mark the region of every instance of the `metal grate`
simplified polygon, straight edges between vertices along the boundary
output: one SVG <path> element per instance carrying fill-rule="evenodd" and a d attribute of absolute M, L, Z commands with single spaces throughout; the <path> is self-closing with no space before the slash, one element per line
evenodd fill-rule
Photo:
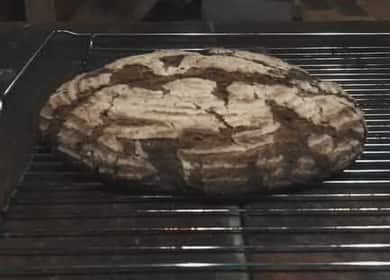
<path fill-rule="evenodd" d="M 148 279 L 267 279 L 350 279 L 388 279 L 390 275 L 390 34 L 258 33 L 234 34 L 214 33 L 170 34 L 78 34 L 65 31 L 56 31 L 51 34 L 6 92 L 7 95 L 34 63 L 38 63 L 42 52 L 56 45 L 49 46 L 56 36 L 64 36 L 71 40 L 81 40 L 79 61 L 84 69 L 92 69 L 116 57 L 166 47 L 201 49 L 208 46 L 236 47 L 268 52 L 306 69 L 319 78 L 339 82 L 361 105 L 365 113 L 369 131 L 364 153 L 350 168 L 317 186 L 296 192 L 267 195 L 253 195 L 235 200 L 207 200 L 203 197 L 191 197 L 180 195 L 130 193 L 119 191 L 113 186 L 106 186 L 91 174 L 67 165 L 51 154 L 49 148 L 41 144 L 35 145 L 31 160 L 13 196 L 0 231 L 0 278 L 9 279 Z"/>

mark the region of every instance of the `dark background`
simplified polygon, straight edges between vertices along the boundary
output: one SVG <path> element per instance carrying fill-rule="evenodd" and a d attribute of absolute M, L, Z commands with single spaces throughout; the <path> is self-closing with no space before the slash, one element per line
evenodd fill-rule
<path fill-rule="evenodd" d="M 109 1 L 101 0 L 0 0 L 0 21 L 19 21 L 38 22 L 71 21 L 95 22 L 100 21 L 124 21 L 128 22 L 141 21 L 163 21 L 192 20 L 199 21 L 206 20 L 236 22 L 245 21 L 289 21 L 294 20 L 311 21 L 359 21 L 386 20 L 390 19 L 390 1 L 386 0 L 131 0 L 115 0 Z"/>

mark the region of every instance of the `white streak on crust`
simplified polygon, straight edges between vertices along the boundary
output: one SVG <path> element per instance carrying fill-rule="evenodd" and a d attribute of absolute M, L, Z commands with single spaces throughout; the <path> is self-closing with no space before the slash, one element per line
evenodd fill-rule
<path fill-rule="evenodd" d="M 115 152 L 119 153 L 123 153 L 124 152 L 124 148 L 122 143 L 120 142 L 116 136 L 108 134 L 104 134 L 97 139 L 98 144 L 100 144 L 110 149 Z"/>
<path fill-rule="evenodd" d="M 180 152 L 185 155 L 185 154 L 198 155 L 205 155 L 216 154 L 227 153 L 225 154 L 232 153 L 243 152 L 247 151 L 247 147 L 240 145 L 227 145 L 225 146 L 214 147 L 206 148 L 201 149 L 203 148 L 192 149 L 194 148 L 186 149 L 181 149 Z"/>
<path fill-rule="evenodd" d="M 315 94 L 319 93 L 319 92 L 318 88 L 312 85 L 311 84 L 311 83 L 307 81 L 298 80 L 294 80 L 290 82 L 295 85 L 301 90 L 306 92 Z"/>
<path fill-rule="evenodd" d="M 233 82 L 233 83 L 229 85 L 226 89 L 229 93 L 229 100 L 232 101 L 238 101 L 246 102 L 253 101 L 258 98 L 256 93 L 262 94 L 261 89 L 258 87 L 251 85 L 249 85 L 243 82 Z"/>
<path fill-rule="evenodd" d="M 268 186 L 271 188 L 277 188 L 284 185 L 288 185 L 291 183 L 286 179 L 286 174 L 284 168 L 284 161 L 285 159 L 283 155 L 278 155 L 269 158 L 265 157 L 261 154 L 259 154 L 256 164 L 257 169 L 261 172 L 264 186 Z"/>
<path fill-rule="evenodd" d="M 127 65 L 138 64 L 147 66 L 152 67 L 152 66 L 156 67 L 156 64 L 161 66 L 162 69 L 163 67 L 163 62 L 158 59 L 166 56 L 187 55 L 197 55 L 196 53 L 192 53 L 183 51 L 175 50 L 160 50 L 154 52 L 140 55 L 132 56 L 124 58 L 117 60 L 110 64 L 106 65 L 106 68 L 109 69 L 116 70 L 124 68 Z"/>
<path fill-rule="evenodd" d="M 299 180 L 301 178 L 305 180 L 306 179 L 314 176 L 318 174 L 318 169 L 316 168 L 316 164 L 314 160 L 308 156 L 302 156 L 304 157 L 299 158 L 297 162 L 296 167 L 292 172 L 292 176 Z"/>
<path fill-rule="evenodd" d="M 108 126 L 108 127 L 104 129 L 104 133 L 112 135 L 116 135 L 119 138 L 129 139 L 133 140 L 150 139 L 176 139 L 178 136 L 178 132 L 173 128 L 168 126 L 158 125 L 152 125 L 139 127 L 125 126 L 112 124 Z"/>
<path fill-rule="evenodd" d="M 332 94 L 337 94 L 343 92 L 342 88 L 337 84 L 332 82 L 321 82 L 317 85 L 319 85 L 320 89 L 326 92 L 328 92 Z"/>
<path fill-rule="evenodd" d="M 232 136 L 235 142 L 236 143 L 242 145 L 261 145 L 270 144 L 274 141 L 274 137 L 273 133 L 278 129 L 280 128 L 279 123 L 275 123 L 275 125 L 271 125 L 265 126 L 259 129 L 249 130 L 244 131 L 235 133 Z"/>
<path fill-rule="evenodd" d="M 211 170 L 212 169 L 217 169 L 217 170 L 221 168 L 226 169 L 244 169 L 248 168 L 248 164 L 242 164 L 232 163 L 222 162 L 222 163 L 204 164 L 202 164 L 202 168 Z"/>
<path fill-rule="evenodd" d="M 266 101 L 271 99 L 282 90 L 286 88 L 277 85 L 273 86 L 263 85 L 258 84 L 252 85 L 245 84 L 241 82 L 234 82 L 226 88 L 231 98 L 227 108 L 223 107 L 216 110 L 219 113 L 224 116 L 224 118 L 228 124 L 232 127 L 248 126 L 249 127 L 259 127 L 266 133 L 270 131 L 274 131 L 279 127 L 279 123 L 275 121 L 270 107 L 266 103 Z"/>
<path fill-rule="evenodd" d="M 267 66 L 253 61 L 241 59 L 245 57 L 245 52 L 240 53 L 236 56 L 226 56 L 217 54 L 213 55 L 202 55 L 198 53 L 176 52 L 160 52 L 159 52 L 122 59 L 108 65 L 106 68 L 114 70 L 119 70 L 128 65 L 136 64 L 145 66 L 150 68 L 155 74 L 164 76 L 177 74 L 186 72 L 191 68 L 199 68 L 203 69 L 208 68 L 215 68 L 231 72 L 239 71 L 246 73 L 253 73 L 266 74 L 272 76 L 276 75 L 269 72 L 274 68 L 271 66 Z M 158 59 L 172 55 L 186 55 L 178 67 L 165 67 L 163 62 Z M 278 65 L 278 67 L 285 67 L 283 63 L 278 62 L 278 60 L 272 59 L 268 61 L 274 65 Z M 265 59 L 262 55 L 258 55 L 258 61 Z"/>
<path fill-rule="evenodd" d="M 214 55 L 212 56 L 206 56 L 201 58 L 203 59 L 198 60 L 197 64 L 193 65 L 193 67 L 198 68 L 215 68 L 230 72 L 238 72 L 249 73 L 266 74 L 272 76 L 276 76 L 269 72 L 273 69 L 271 68 L 255 62 L 247 61 L 246 62 L 239 58 L 235 57 L 224 56 L 218 55 Z"/>
<path fill-rule="evenodd" d="M 288 70 L 292 68 L 292 66 L 275 57 L 258 53 L 251 52 L 238 50 L 216 49 L 211 49 L 210 53 L 221 54 L 229 54 L 239 58 L 242 58 L 254 61 L 256 62 L 265 63 L 271 66 L 286 70 Z"/>
<path fill-rule="evenodd" d="M 99 88 L 99 87 L 103 85 L 107 85 L 110 81 L 112 74 L 113 73 L 104 73 L 96 76 L 85 78 L 80 80 L 79 87 L 79 91 L 86 91 Z M 68 95 L 73 101 L 76 97 L 73 91 L 68 91 Z"/>
<path fill-rule="evenodd" d="M 308 141 L 308 147 L 314 152 L 318 153 L 322 155 L 326 155 L 332 152 L 334 148 L 334 142 L 332 137 L 326 134 L 313 134 L 309 136 Z"/>
<path fill-rule="evenodd" d="M 334 171 L 341 170 L 345 168 L 350 164 L 354 157 L 359 154 L 362 149 L 362 143 L 356 140 L 355 139 L 351 140 L 348 139 L 339 143 L 332 153 L 328 155 L 330 160 L 332 164 L 332 170 Z"/>
<path fill-rule="evenodd" d="M 106 133 L 119 133 L 119 135 L 131 139 L 142 139 L 153 138 L 155 135 L 164 138 L 177 138 L 183 128 L 197 128 L 208 129 L 214 131 L 219 131 L 223 126 L 214 116 L 198 108 L 220 107 L 224 106 L 222 101 L 210 93 L 215 89 L 215 82 L 197 78 L 178 80 L 163 85 L 170 92 L 164 95 L 161 91 L 155 91 L 137 88 L 130 88 L 122 95 L 113 102 L 113 106 L 108 114 L 110 118 L 115 119 L 141 119 L 157 122 L 152 125 L 146 125 L 141 129 L 138 127 L 124 127 L 113 124 L 106 128 Z M 183 88 L 188 81 L 188 89 Z"/>
<path fill-rule="evenodd" d="M 166 83 L 163 87 L 169 91 L 169 95 L 172 96 L 182 98 L 196 102 L 198 100 L 201 102 L 212 102 L 218 104 L 213 104 L 213 106 L 222 105 L 223 102 L 212 94 L 216 87 L 216 82 L 214 81 L 198 78 L 183 78 Z"/>
<path fill-rule="evenodd" d="M 90 136 L 91 135 L 93 131 L 93 127 L 91 127 L 85 122 L 76 118 L 77 117 L 69 117 L 63 124 L 63 125 L 59 133 L 63 132 L 63 130 L 71 130 L 78 134 L 86 136 Z"/>

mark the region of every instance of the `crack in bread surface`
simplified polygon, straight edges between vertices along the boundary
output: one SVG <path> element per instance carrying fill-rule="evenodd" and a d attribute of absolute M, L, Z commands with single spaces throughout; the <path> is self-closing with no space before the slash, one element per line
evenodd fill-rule
<path fill-rule="evenodd" d="M 362 150 L 366 131 L 363 115 L 352 98 L 336 85 L 315 79 L 302 69 L 265 55 L 233 50 L 210 50 L 206 55 L 169 50 L 122 59 L 95 71 L 82 75 L 60 87 L 43 108 L 41 114 L 41 129 L 43 134 L 49 137 L 53 144 L 80 156 L 84 163 L 113 178 L 143 181 L 160 185 L 165 189 L 182 189 L 185 185 L 208 192 L 229 192 L 253 190 L 267 190 L 323 178 L 352 162 Z M 233 59 L 223 64 L 224 56 Z"/>

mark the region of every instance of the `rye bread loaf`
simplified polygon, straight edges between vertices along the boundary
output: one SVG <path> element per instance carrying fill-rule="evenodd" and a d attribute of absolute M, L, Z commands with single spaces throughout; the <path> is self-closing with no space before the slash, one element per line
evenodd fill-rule
<path fill-rule="evenodd" d="M 351 164 L 362 151 L 366 132 L 366 128 L 362 113 L 352 98 L 343 91 L 338 85 L 313 78 L 304 70 L 267 55 L 243 51 L 222 49 L 211 49 L 202 53 L 167 50 L 123 58 L 93 72 L 82 74 L 60 86 L 47 102 L 41 111 L 40 130 L 55 148 L 107 177 L 141 185 L 152 185 L 165 190 L 180 190 L 195 189 L 211 193 L 266 191 L 298 184 L 305 184 L 325 178 Z"/>

